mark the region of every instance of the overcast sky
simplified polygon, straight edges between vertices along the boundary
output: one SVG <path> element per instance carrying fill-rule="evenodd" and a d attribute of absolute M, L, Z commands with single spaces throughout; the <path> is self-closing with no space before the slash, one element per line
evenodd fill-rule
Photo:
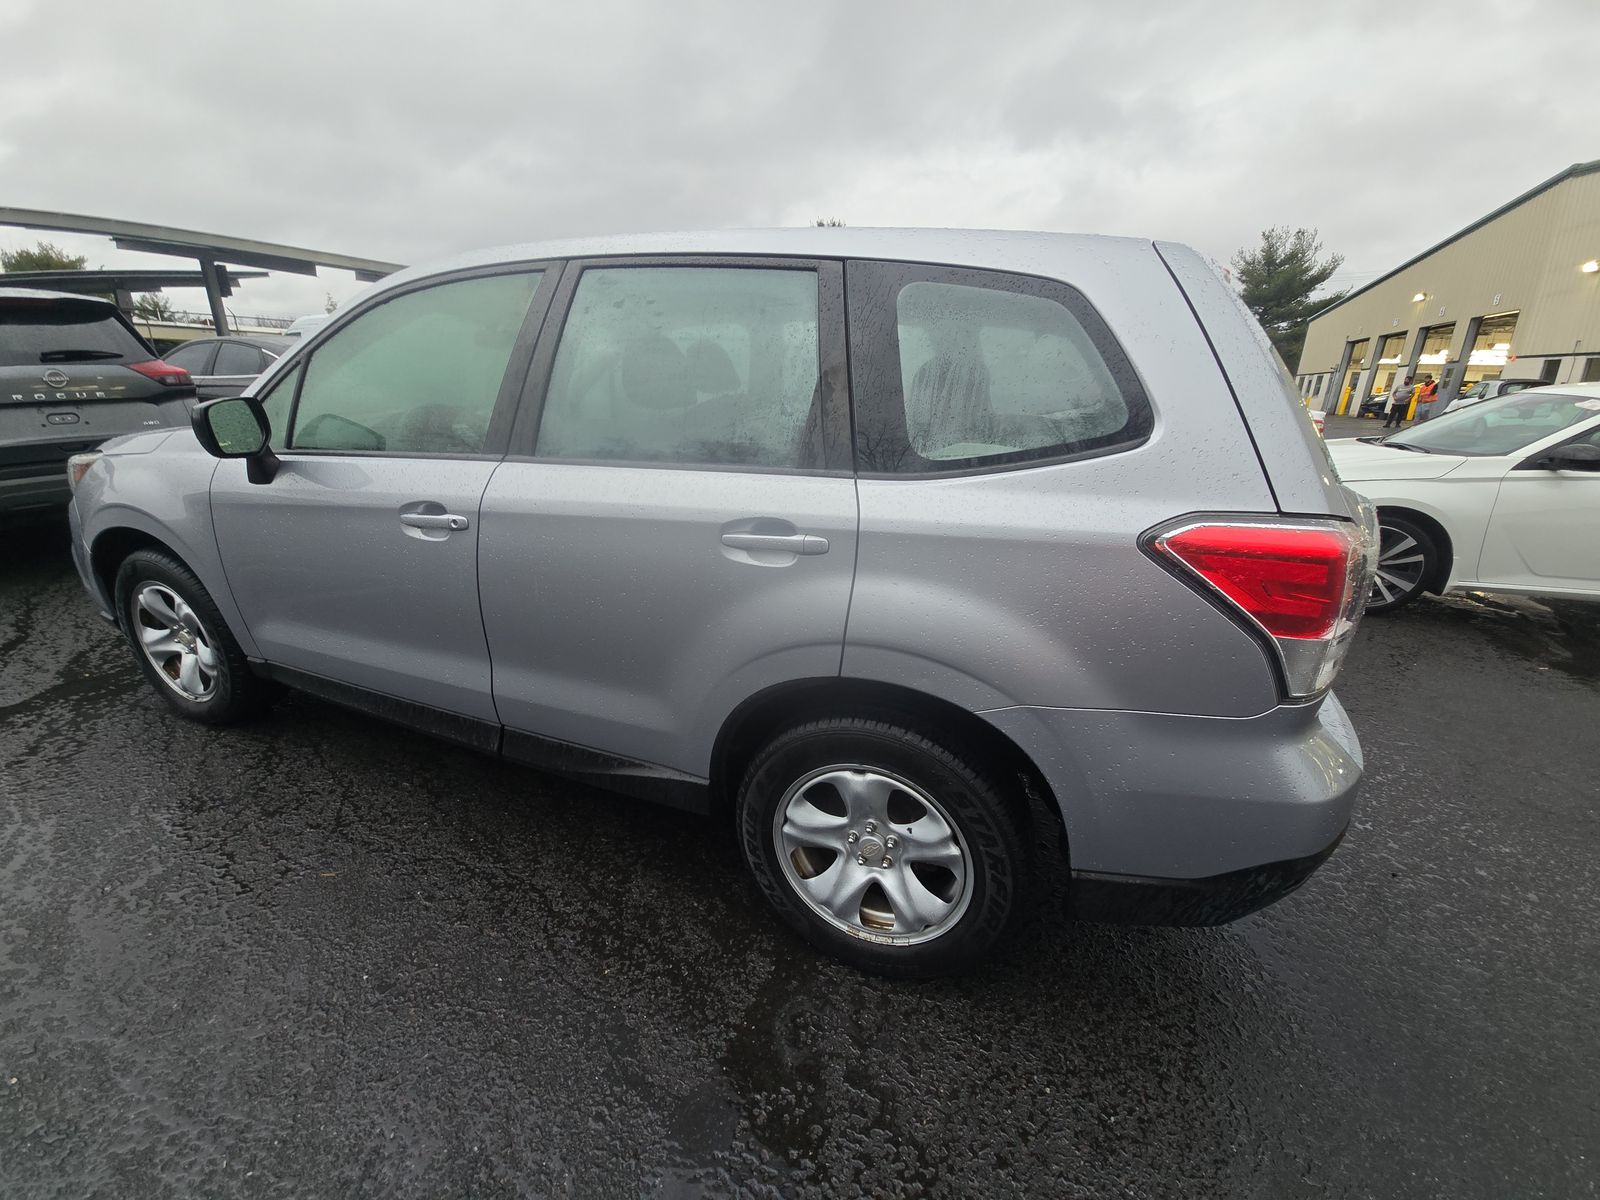
<path fill-rule="evenodd" d="M 1340 3 L 901 3 L 485 2 L 481 0 L 346 2 L 0 0 L 0 203 L 171 225 L 411 263 L 474 246 L 607 231 L 806 224 L 820 216 L 862 225 L 1009 227 L 1176 238 L 1222 261 L 1269 224 L 1312 225 L 1348 260 L 1337 282 L 1362 283 L 1573 162 L 1600 158 L 1600 98 L 1591 57 L 1600 35 L 1598 0 Z M 360 290 L 349 275 L 328 271 L 314 281 L 283 275 L 245 286 L 230 302 L 236 313 L 300 314 Z M 0 228 L 0 249 L 32 244 L 40 235 L 89 255 L 89 265 L 189 267 L 187 262 L 116 251 L 107 240 Z M 204 308 L 202 292 L 178 292 L 177 307 Z"/>

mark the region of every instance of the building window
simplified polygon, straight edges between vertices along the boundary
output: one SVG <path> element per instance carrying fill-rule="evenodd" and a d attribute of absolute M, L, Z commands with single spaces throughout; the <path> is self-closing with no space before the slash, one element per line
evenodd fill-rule
<path fill-rule="evenodd" d="M 1600 382 L 1600 357 L 1593 357 L 1586 361 L 1581 380 L 1586 383 L 1593 382 Z"/>

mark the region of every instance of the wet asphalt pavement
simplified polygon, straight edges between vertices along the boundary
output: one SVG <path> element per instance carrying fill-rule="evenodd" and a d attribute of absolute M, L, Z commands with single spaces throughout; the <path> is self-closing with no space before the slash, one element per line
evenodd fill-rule
<path fill-rule="evenodd" d="M 1275 907 L 1220 930 L 1114 929 L 1042 912 L 983 974 L 917 986 L 869 979 L 820 958 L 767 917 L 729 837 L 706 822 L 513 768 L 305 698 L 289 697 L 252 727 L 219 732 L 180 722 L 142 682 L 127 650 L 82 599 L 60 527 L 6 533 L 0 565 L 0 1196 L 441 1196 L 950 1195 L 1342 1197 L 1585 1197 L 1600 1188 L 1600 606 L 1477 598 L 1431 601 L 1365 627 L 1338 689 L 1363 735 L 1370 775 L 1343 849 L 1302 890 Z"/>

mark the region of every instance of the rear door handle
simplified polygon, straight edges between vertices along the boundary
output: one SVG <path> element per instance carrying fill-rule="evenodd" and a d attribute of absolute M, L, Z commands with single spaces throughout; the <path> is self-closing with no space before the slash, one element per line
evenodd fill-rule
<path fill-rule="evenodd" d="M 457 531 L 468 529 L 470 523 L 469 519 L 463 516 L 445 513 L 404 512 L 399 515 L 402 525 L 420 529 L 435 529 Z"/>
<path fill-rule="evenodd" d="M 829 551 L 829 541 L 822 536 L 811 534 L 796 534 L 788 535 L 730 532 L 721 535 L 722 544 L 730 548 L 748 551 L 760 551 L 783 552 L 801 555 L 820 555 Z"/>

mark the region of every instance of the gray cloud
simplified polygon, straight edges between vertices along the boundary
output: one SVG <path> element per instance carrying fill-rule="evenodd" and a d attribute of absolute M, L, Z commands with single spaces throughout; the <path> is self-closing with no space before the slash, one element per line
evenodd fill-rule
<path fill-rule="evenodd" d="M 745 4 L 308 3 L 96 5 L 0 0 L 0 43 L 9 47 L 0 92 L 0 202 L 166 223 L 413 262 L 477 245 L 613 230 L 797 223 L 834 215 L 855 224 L 987 225 L 1177 237 L 1222 260 L 1269 223 L 1312 224 L 1348 259 L 1347 278 L 1379 273 L 1571 162 L 1600 156 L 1592 85 L 1554 49 L 1593 43 L 1600 19 L 1593 1 L 1304 5 L 1241 3 L 1064 4 L 824 3 L 785 7 Z M 355 290 L 346 276 L 308 282 L 283 276 L 244 288 L 237 307 L 302 311 Z M 109 265 L 145 261 L 98 242 L 61 238 Z M 4 229 L 0 245 L 26 244 L 37 235 Z"/>

